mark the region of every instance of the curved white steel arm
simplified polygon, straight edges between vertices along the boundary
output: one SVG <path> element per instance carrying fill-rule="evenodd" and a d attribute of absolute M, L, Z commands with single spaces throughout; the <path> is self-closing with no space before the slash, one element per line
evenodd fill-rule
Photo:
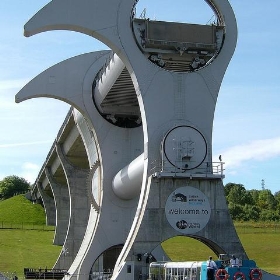
<path fill-rule="evenodd" d="M 97 73 L 103 65 L 110 52 L 108 51 L 100 51 L 89 53 L 74 57 L 59 63 L 51 67 L 40 74 L 23 87 L 16 95 L 15 100 L 18 103 L 28 99 L 39 97 L 46 97 L 58 99 L 72 105 L 79 110 L 84 113 L 86 110 L 82 96 L 83 88 L 83 80 L 88 70 L 94 65 L 95 72 Z"/>
<path fill-rule="evenodd" d="M 219 9 L 220 13 L 223 17 L 225 25 L 226 30 L 225 32 L 225 36 L 222 49 L 217 57 L 213 62 L 213 66 L 210 67 L 213 74 L 216 79 L 221 83 L 220 77 L 222 79 L 226 69 L 232 57 L 236 47 L 237 41 L 237 35 L 238 35 L 236 19 L 234 13 L 230 4 L 227 0 L 209 0 L 213 5 Z"/>
<path fill-rule="evenodd" d="M 104 43 L 113 49 L 116 48 L 121 48 L 120 39 L 118 35 L 118 23 L 120 15 L 119 4 L 120 6 L 120 0 L 115 1 L 107 0 L 99 1 L 77 0 L 54 0 L 50 2 L 33 16 L 26 24 L 24 28 L 24 35 L 28 37 L 43 32 L 53 30 L 69 30 L 83 33 L 96 38 Z M 131 15 L 126 13 L 126 19 L 122 17 L 122 21 L 129 21 Z M 134 0 L 129 0 L 129 6 L 133 6 Z"/>

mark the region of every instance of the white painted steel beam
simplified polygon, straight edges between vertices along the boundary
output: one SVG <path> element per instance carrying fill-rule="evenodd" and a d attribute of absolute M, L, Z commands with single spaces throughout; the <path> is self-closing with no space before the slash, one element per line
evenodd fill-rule
<path fill-rule="evenodd" d="M 96 86 L 94 90 L 94 96 L 95 102 L 100 112 L 104 112 L 101 106 L 101 104 L 106 97 L 108 93 L 113 86 L 116 81 L 125 67 L 124 63 L 121 60 L 115 53 L 112 58 L 110 60 L 106 68 L 103 72 L 101 77 L 99 78 Z"/>
<path fill-rule="evenodd" d="M 143 176 L 144 162 L 144 154 L 142 154 L 139 156 L 128 165 L 119 171 L 114 178 L 112 184 L 114 193 L 120 198 L 123 199 L 127 200 L 128 199 L 132 199 L 138 196 L 140 192 L 142 183 Z"/>

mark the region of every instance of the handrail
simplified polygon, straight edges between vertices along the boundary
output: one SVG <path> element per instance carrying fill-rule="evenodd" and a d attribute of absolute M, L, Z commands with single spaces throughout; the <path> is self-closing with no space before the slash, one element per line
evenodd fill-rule
<path fill-rule="evenodd" d="M 154 177 L 174 177 L 207 178 L 224 178 L 224 166 L 225 162 L 205 162 L 199 166 L 193 169 L 180 169 L 170 164 L 169 165 L 167 160 L 163 160 L 162 162 L 155 161 L 151 163 L 151 167 L 150 172 Z"/>

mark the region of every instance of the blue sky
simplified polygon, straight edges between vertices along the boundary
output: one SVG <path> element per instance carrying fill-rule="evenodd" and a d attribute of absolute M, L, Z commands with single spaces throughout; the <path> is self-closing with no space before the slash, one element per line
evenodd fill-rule
<path fill-rule="evenodd" d="M 279 46 L 279 17 L 280 1 L 272 0 L 231 0 L 230 2 L 235 12 L 239 31 L 237 47 L 222 84 L 216 108 L 213 135 L 213 160 L 218 162 L 218 155 L 221 154 L 225 163 L 225 175 L 224 184 L 231 182 L 243 184 L 248 189 L 261 189 L 261 183 L 264 178 L 265 186 L 273 192 L 280 191 L 279 171 L 280 167 L 280 73 L 278 69 L 280 60 L 278 52 Z M 9 175 L 15 175 L 26 178 L 30 183 L 34 182 L 70 106 L 58 100 L 43 98 L 29 100 L 19 104 L 14 103 L 14 96 L 28 81 L 49 67 L 65 59 L 87 52 L 105 49 L 104 45 L 91 37 L 73 32 L 55 31 L 39 34 L 29 38 L 23 37 L 23 25 L 40 9 L 50 1 L 44 0 L 29 1 L 15 0 L 0 0 L 0 21 L 1 27 L 0 52 L 0 123 L 1 127 L 0 142 L 0 180 Z M 152 19 L 199 23 L 207 23 L 214 14 L 203 0 L 169 0 L 155 1 L 140 0 L 137 6 L 138 14 L 146 8 L 146 16 Z"/>

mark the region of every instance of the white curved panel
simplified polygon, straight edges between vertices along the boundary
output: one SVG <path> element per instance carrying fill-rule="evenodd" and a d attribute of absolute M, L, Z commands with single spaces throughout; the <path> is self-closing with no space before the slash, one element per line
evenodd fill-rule
<path fill-rule="evenodd" d="M 85 114 L 85 106 L 82 98 L 83 86 L 83 79 L 89 68 L 94 68 L 96 73 L 98 72 L 104 63 L 110 51 L 98 51 L 70 58 L 51 67 L 40 74 L 32 80 L 17 93 L 15 100 L 18 103 L 28 99 L 39 97 L 46 97 L 58 99 L 72 105 Z"/>
<path fill-rule="evenodd" d="M 118 29 L 119 11 L 118 1 L 113 2 L 109 0 L 104 0 L 100 2 L 96 1 L 80 0 L 74 0 L 70 1 L 66 0 L 53 0 L 33 16 L 24 26 L 24 35 L 28 37 L 39 33 L 54 30 L 69 30 L 83 33 L 98 39 L 107 45 L 111 48 L 120 48 L 120 42 L 117 30 Z M 133 4 L 133 0 L 130 0 L 131 8 Z M 129 20 L 130 16 L 128 13 L 127 20 Z"/>

